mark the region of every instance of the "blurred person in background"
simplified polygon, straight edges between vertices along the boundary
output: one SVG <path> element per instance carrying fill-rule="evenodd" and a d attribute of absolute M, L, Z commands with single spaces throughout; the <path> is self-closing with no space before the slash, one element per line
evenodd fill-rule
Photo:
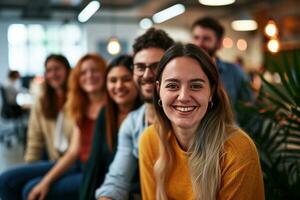
<path fill-rule="evenodd" d="M 8 79 L 5 85 L 4 86 L 6 92 L 6 96 L 8 103 L 12 105 L 16 104 L 16 98 L 18 93 L 21 89 L 21 85 L 19 81 L 20 79 L 20 75 L 18 71 L 16 70 L 10 70 L 8 74 Z"/>
<path fill-rule="evenodd" d="M 75 67 L 72 71 L 69 80 L 69 85 L 68 98 L 66 104 L 66 116 L 71 118 L 75 123 L 68 148 L 62 157 L 48 169 L 44 175 L 36 178 L 27 183 L 23 190 L 23 199 L 29 200 L 58 199 L 78 199 L 79 195 L 79 188 L 81 180 L 82 170 L 82 166 L 81 165 L 87 161 L 91 147 L 94 128 L 99 112 L 103 107 L 105 103 L 105 89 L 104 74 L 106 62 L 98 54 L 87 54 L 80 59 Z"/>
<path fill-rule="evenodd" d="M 53 161 L 57 160 L 63 153 L 59 147 L 55 145 L 55 139 L 56 138 L 58 126 L 61 131 L 60 135 L 65 139 L 65 143 L 67 143 L 72 132 L 73 126 L 73 121 L 61 117 L 60 123 L 58 121 L 59 115 L 64 112 L 63 107 L 66 100 L 67 86 L 67 81 L 70 70 L 70 66 L 68 61 L 64 56 L 53 54 L 48 56 L 45 62 L 45 71 L 44 76 L 45 80 L 43 84 L 42 93 L 38 100 L 31 108 L 29 122 L 28 124 L 27 143 L 25 155 L 25 162 L 30 163 L 12 168 L 0 175 L 0 196 L 2 200 L 21 199 L 22 191 L 25 185 L 31 180 L 41 176 L 53 165 Z"/>
<path fill-rule="evenodd" d="M 5 118 L 6 119 L 15 119 L 21 117 L 23 113 L 22 107 L 21 106 L 17 104 L 17 96 L 20 91 L 21 93 L 21 85 L 19 81 L 20 80 L 20 76 L 19 72 L 15 70 L 11 70 L 8 74 L 7 81 L 4 86 L 1 86 L 2 107 L 1 110 L 1 117 Z"/>
<path fill-rule="evenodd" d="M 209 17 L 204 17 L 196 20 L 193 24 L 191 29 L 192 33 L 192 43 L 197 46 L 205 50 L 211 57 L 216 64 L 226 91 L 228 93 L 230 100 L 232 106 L 235 107 L 239 101 L 246 103 L 251 102 L 255 99 L 254 98 L 251 90 L 249 84 L 250 79 L 240 67 L 235 64 L 223 61 L 216 54 L 220 48 L 221 50 L 224 33 L 224 28 L 216 19 Z"/>
<path fill-rule="evenodd" d="M 105 76 L 107 99 L 105 109 L 102 109 L 96 121 L 96 126 L 94 131 L 93 144 L 89 158 L 84 168 L 81 186 L 80 189 L 80 200 L 95 200 L 94 194 L 96 189 L 101 185 L 108 170 L 109 165 L 113 158 L 116 150 L 117 138 L 117 134 L 121 124 L 129 112 L 138 108 L 141 104 L 141 100 L 139 96 L 137 86 L 134 82 L 133 77 L 133 59 L 131 56 L 121 55 L 112 60 L 106 69 Z"/>

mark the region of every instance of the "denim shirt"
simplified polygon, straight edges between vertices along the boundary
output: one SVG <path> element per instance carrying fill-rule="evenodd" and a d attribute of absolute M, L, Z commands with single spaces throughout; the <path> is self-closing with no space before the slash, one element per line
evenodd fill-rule
<path fill-rule="evenodd" d="M 237 65 L 232 63 L 225 62 L 217 58 L 216 62 L 220 75 L 222 82 L 231 102 L 232 106 L 235 106 L 239 100 L 245 102 L 253 101 L 254 97 L 252 92 L 249 86 L 249 82 L 250 80 L 246 73 Z"/>
<path fill-rule="evenodd" d="M 145 120 L 145 105 L 142 105 L 141 107 L 134 111 L 128 114 L 121 126 L 118 135 L 118 142 L 117 151 L 113 161 L 110 165 L 109 170 L 105 177 L 103 184 L 96 190 L 95 195 L 96 199 L 99 199 L 101 197 L 109 197 L 115 200 L 127 199 L 130 187 L 131 180 L 137 167 L 138 152 L 138 148 L 139 140 L 141 134 L 146 127 Z"/>

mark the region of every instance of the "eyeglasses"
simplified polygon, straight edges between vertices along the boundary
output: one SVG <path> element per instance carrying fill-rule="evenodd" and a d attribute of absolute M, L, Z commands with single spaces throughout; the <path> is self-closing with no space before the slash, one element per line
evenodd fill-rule
<path fill-rule="evenodd" d="M 140 76 L 142 76 L 145 72 L 147 68 L 151 69 L 154 73 L 156 73 L 158 66 L 159 62 L 155 62 L 153 63 L 148 64 L 142 63 L 135 63 L 134 66 L 134 70 L 133 70 L 135 75 Z"/>

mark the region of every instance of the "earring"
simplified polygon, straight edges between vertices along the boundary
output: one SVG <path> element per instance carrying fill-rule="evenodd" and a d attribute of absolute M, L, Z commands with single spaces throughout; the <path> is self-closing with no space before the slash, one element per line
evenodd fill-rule
<path fill-rule="evenodd" d="M 160 98 L 158 101 L 158 104 L 161 108 L 162 106 L 162 102 Z"/>
<path fill-rule="evenodd" d="M 210 101 L 210 109 L 214 108 L 213 107 L 213 101 Z"/>

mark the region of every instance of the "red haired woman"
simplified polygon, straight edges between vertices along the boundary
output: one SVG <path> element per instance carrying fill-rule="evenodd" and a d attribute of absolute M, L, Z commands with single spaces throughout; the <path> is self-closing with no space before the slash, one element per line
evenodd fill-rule
<path fill-rule="evenodd" d="M 46 195 L 48 199 L 77 199 L 81 177 L 81 163 L 85 163 L 87 161 L 92 141 L 94 126 L 99 112 L 105 103 L 105 82 L 104 80 L 105 62 L 101 57 L 95 54 L 87 54 L 81 58 L 71 73 L 69 81 L 69 88 L 68 99 L 66 105 L 67 114 L 77 123 L 72 134 L 69 147 L 66 152 L 48 172 L 45 176 L 38 179 L 33 180 L 23 192 L 23 199 L 35 200 L 36 199 L 45 199 Z M 80 162 L 76 163 L 78 156 Z"/>

